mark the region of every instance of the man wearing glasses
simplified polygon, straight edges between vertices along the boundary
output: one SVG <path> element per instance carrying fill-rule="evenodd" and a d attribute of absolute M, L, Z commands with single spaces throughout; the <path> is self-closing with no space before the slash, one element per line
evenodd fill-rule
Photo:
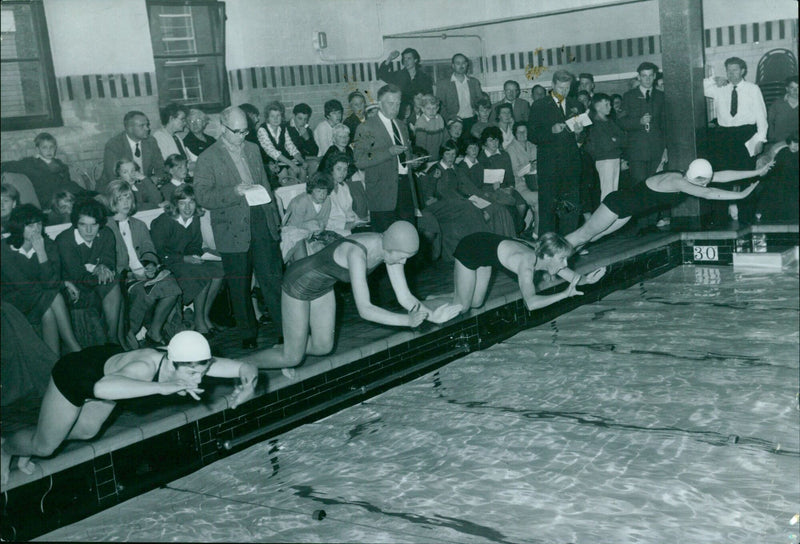
<path fill-rule="evenodd" d="M 276 329 L 281 331 L 281 301 L 282 261 L 279 245 L 281 220 L 275 197 L 270 188 L 257 145 L 244 141 L 248 132 L 246 114 L 237 107 L 230 107 L 221 113 L 220 120 L 223 130 L 221 138 L 198 157 L 194 175 L 194 187 L 198 204 L 209 210 L 212 228 L 217 248 L 221 255 L 226 278 L 229 286 L 234 315 L 241 335 L 243 349 L 257 348 L 257 323 L 250 298 L 251 276 L 254 271 Z"/>

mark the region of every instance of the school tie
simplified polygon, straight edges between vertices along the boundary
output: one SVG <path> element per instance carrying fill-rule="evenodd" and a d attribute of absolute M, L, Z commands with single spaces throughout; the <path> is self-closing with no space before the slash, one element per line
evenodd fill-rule
<path fill-rule="evenodd" d="M 173 134 L 173 138 L 177 147 L 178 151 L 178 153 L 182 158 L 186 159 L 187 157 L 183 144 L 179 138 L 178 139 L 177 135 Z"/>
<path fill-rule="evenodd" d="M 738 111 L 738 96 L 737 87 L 735 84 L 733 87 L 731 98 L 730 113 L 731 117 L 735 117 Z"/>
<path fill-rule="evenodd" d="M 646 92 L 646 102 L 648 102 L 648 104 L 651 100 L 651 90 L 648 89 Z"/>
<path fill-rule="evenodd" d="M 135 150 L 134 155 L 137 158 L 141 158 L 142 153 L 141 152 L 140 145 L 137 141 Z"/>
<path fill-rule="evenodd" d="M 399 129 L 396 124 L 394 120 L 391 120 L 392 127 L 393 131 L 393 137 L 395 145 L 403 146 L 404 145 L 401 137 Z M 397 156 L 401 164 L 406 162 L 406 153 L 404 152 Z"/>

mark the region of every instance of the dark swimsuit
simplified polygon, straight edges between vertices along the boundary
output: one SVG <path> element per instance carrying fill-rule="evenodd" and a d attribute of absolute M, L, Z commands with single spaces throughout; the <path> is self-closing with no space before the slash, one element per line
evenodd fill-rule
<path fill-rule="evenodd" d="M 314 300 L 326 294 L 332 290 L 335 283 L 339 281 L 350 282 L 349 270 L 337 264 L 334 259 L 334 251 L 343 243 L 351 243 L 361 248 L 366 254 L 367 250 L 363 245 L 353 240 L 343 238 L 333 242 L 317 253 L 297 261 L 288 267 L 284 274 L 282 286 L 283 292 L 292 297 L 299 300 L 309 301 Z"/>
<path fill-rule="evenodd" d="M 603 200 L 603 204 L 620 218 L 639 216 L 660 208 L 669 208 L 679 203 L 686 195 L 681 192 L 664 193 L 655 191 L 648 187 L 646 181 L 634 186 L 609 193 Z"/>
<path fill-rule="evenodd" d="M 114 344 L 107 344 L 99 346 L 92 346 L 81 351 L 68 354 L 57 361 L 52 370 L 52 378 L 55 385 L 64 397 L 72 404 L 78 407 L 82 406 L 86 400 L 95 398 L 93 389 L 95 384 L 105 376 L 104 367 L 109 358 L 125 351 L 121 346 Z"/>
<path fill-rule="evenodd" d="M 497 254 L 499 245 L 502 241 L 514 239 L 487 232 L 480 232 L 466 235 L 458 244 L 454 252 L 454 258 L 467 268 L 471 270 L 475 270 L 480 267 L 488 267 L 497 268 L 502 267 Z"/>

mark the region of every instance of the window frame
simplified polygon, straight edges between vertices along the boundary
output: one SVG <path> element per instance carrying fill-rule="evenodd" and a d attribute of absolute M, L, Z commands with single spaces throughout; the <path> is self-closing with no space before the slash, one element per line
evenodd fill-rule
<path fill-rule="evenodd" d="M 218 73 L 219 81 L 220 96 L 218 101 L 190 104 L 180 103 L 186 107 L 199 109 L 207 113 L 218 113 L 230 105 L 230 92 L 225 55 L 226 55 L 226 19 L 225 2 L 218 0 L 146 0 L 148 23 L 152 44 L 153 33 L 150 27 L 151 13 L 152 8 L 160 6 L 172 6 L 201 7 L 209 8 L 211 30 L 220 32 L 220 47 L 218 51 L 213 53 L 175 54 L 157 54 L 155 44 L 153 46 L 154 66 L 159 109 L 171 102 L 163 87 L 168 78 L 164 72 L 159 73 L 161 64 L 167 60 L 178 60 L 184 58 L 205 58 L 214 59 Z"/>
<path fill-rule="evenodd" d="M 16 116 L 0 118 L 3 131 L 11 131 L 37 129 L 64 126 L 59 95 L 57 85 L 51 51 L 46 16 L 42 0 L 2 0 L 3 7 L 20 5 L 29 7 L 31 11 L 34 30 L 36 36 L 39 53 L 38 59 L 31 59 L 23 57 L 13 59 L 4 59 L 2 63 L 12 63 L 38 61 L 42 73 L 42 77 L 45 88 L 44 97 L 49 103 L 49 113 Z"/>

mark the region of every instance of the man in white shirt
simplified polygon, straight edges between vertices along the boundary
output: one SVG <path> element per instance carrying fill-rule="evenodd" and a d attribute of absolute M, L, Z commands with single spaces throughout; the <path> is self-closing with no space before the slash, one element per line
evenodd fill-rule
<path fill-rule="evenodd" d="M 458 53 L 453 56 L 451 61 L 453 72 L 451 77 L 437 82 L 436 95 L 441 103 L 441 113 L 446 122 L 459 116 L 463 121 L 464 133 L 468 133 L 477 120 L 476 115 L 477 110 L 476 103 L 482 96 L 483 92 L 479 81 L 475 78 L 467 75 L 469 68 L 469 60 L 464 54 Z"/>
<path fill-rule="evenodd" d="M 755 158 L 761 151 L 767 139 L 768 127 L 766 106 L 760 89 L 757 85 L 744 80 L 747 70 L 746 62 L 736 56 L 725 60 L 726 77 L 709 77 L 704 80 L 704 95 L 714 100 L 714 111 L 718 127 L 711 135 L 713 155 L 710 159 L 715 170 L 751 170 L 755 168 Z M 738 209 L 742 211 L 740 218 L 747 221 L 752 221 L 754 214 L 750 200 L 743 200 L 738 203 Z M 712 221 L 722 222 L 724 215 L 719 212 L 726 206 L 714 206 Z M 737 204 L 733 204 L 728 207 L 732 218 L 737 219 Z"/>

